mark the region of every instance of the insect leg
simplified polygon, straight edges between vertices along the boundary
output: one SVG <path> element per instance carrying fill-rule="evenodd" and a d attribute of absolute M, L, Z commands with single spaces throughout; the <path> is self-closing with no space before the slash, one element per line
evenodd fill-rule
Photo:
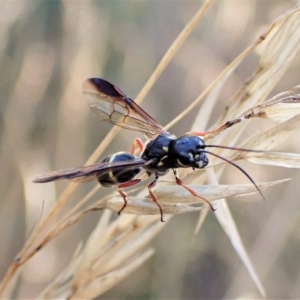
<path fill-rule="evenodd" d="M 211 131 L 205 131 L 201 132 L 203 131 L 197 132 L 187 132 L 185 135 L 199 136 L 202 137 L 208 134 L 217 134 L 221 131 L 223 130 L 218 129 L 217 130 Z"/>
<path fill-rule="evenodd" d="M 119 193 L 122 197 L 124 201 L 124 204 L 118 213 L 119 216 L 123 210 L 124 210 L 127 205 L 127 196 L 126 192 L 123 191 L 122 188 L 129 187 L 134 185 L 140 182 L 142 180 L 140 179 L 135 179 L 128 182 L 124 183 L 123 183 L 119 185 L 118 186 L 118 191 Z"/>
<path fill-rule="evenodd" d="M 140 149 L 141 153 L 143 151 L 145 146 L 141 139 L 138 138 L 134 139 L 134 140 L 131 147 L 130 153 L 133 154 L 134 154 L 135 150 L 136 150 L 136 146 Z"/>
<path fill-rule="evenodd" d="M 208 204 L 212 211 L 215 211 L 216 210 L 208 200 L 203 197 L 199 196 L 194 190 L 183 183 L 181 179 L 179 179 L 177 175 L 177 171 L 173 169 L 174 177 L 175 175 L 176 184 L 177 184 L 181 186 L 191 193 L 192 195 L 201 199 Z"/>
<path fill-rule="evenodd" d="M 207 134 L 213 134 L 213 136 L 217 135 L 226 129 L 229 128 L 234 125 L 241 122 L 245 119 L 249 119 L 251 116 L 250 114 L 243 117 L 241 117 L 228 121 L 223 125 L 215 130 L 211 131 L 197 132 L 190 132 L 186 133 L 186 135 L 201 136 L 199 137 L 204 136 Z"/>
<path fill-rule="evenodd" d="M 158 202 L 158 198 L 157 197 L 153 192 L 151 189 L 155 186 L 159 178 L 158 174 L 157 176 L 156 174 L 155 177 L 154 181 L 149 184 L 148 186 L 148 190 L 150 195 L 152 199 L 156 204 L 158 207 L 160 211 L 161 217 L 161 222 L 164 222 L 163 217 L 163 212 L 161 206 Z"/>

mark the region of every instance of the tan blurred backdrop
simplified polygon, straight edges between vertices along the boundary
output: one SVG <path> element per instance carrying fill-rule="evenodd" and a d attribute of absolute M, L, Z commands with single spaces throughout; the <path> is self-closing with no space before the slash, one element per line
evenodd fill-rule
<path fill-rule="evenodd" d="M 31 182 L 36 176 L 48 171 L 82 165 L 112 127 L 94 118 L 84 100 L 81 91 L 81 82 L 90 77 L 102 77 L 114 83 L 134 99 L 168 48 L 202 3 L 201 1 L 182 0 L 148 1 L 137 0 L 119 1 L 71 1 L 0 1 L 0 99 L 0 227 L 1 233 L 0 254 L 0 273 L 2 277 L 43 211 L 47 212 L 68 182 L 61 182 L 38 185 Z M 175 217 L 153 243 L 158 252 L 148 263 L 106 294 L 102 298 L 159 299 L 202 299 L 249 296 L 258 295 L 256 287 L 212 214 L 198 236 L 192 236 L 198 214 L 188 214 Z M 163 125 L 169 122 L 200 94 L 203 90 L 243 49 L 257 38 L 260 32 L 280 14 L 295 5 L 296 1 L 270 0 L 226 0 L 216 1 L 147 96 L 142 106 Z M 252 202 L 231 200 L 230 204 L 243 240 L 270 298 L 300 298 L 300 204 L 299 189 L 300 171 L 242 164 L 254 179 L 264 181 L 292 177 L 292 181 L 265 193 L 267 201 L 263 202 L 258 196 L 250 196 Z M 77 245 L 88 237 L 101 212 L 93 212 L 64 232 L 27 264 L 18 284 L 18 293 L 27 298 L 34 297 L 68 262 Z M 259 57 L 254 53 L 238 69 L 224 90 L 223 104 L 215 108 L 215 119 L 224 108 L 232 94 L 250 75 Z M 277 86 L 272 95 L 287 90 L 299 84 L 299 55 Z M 104 154 L 129 149 L 131 141 L 137 134 L 122 130 Z M 176 134 L 181 134 L 189 130 L 196 111 L 171 129 Z M 280 148 L 299 153 L 300 145 L 296 135 Z M 96 184 L 89 183 L 81 186 L 73 197 L 73 204 Z M 232 169 L 228 169 L 228 176 L 224 177 L 223 182 L 239 182 L 240 178 Z M 252 124 L 251 130 L 263 129 L 268 123 Z"/>

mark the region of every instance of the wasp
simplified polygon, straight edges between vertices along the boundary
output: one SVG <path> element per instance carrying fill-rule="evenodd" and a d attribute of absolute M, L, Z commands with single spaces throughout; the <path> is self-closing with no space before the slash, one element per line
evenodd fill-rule
<path fill-rule="evenodd" d="M 100 162 L 93 165 L 86 166 L 70 169 L 61 170 L 37 177 L 34 182 L 41 183 L 64 179 L 67 179 L 79 182 L 85 182 L 96 178 L 103 187 L 117 186 L 118 190 L 124 201 L 124 205 L 118 213 L 120 214 L 127 205 L 127 195 L 123 189 L 134 185 L 141 181 L 137 176 L 140 172 L 144 170 L 148 176 L 154 176 L 154 180 L 148 186 L 148 190 L 151 197 L 158 207 L 163 223 L 163 210 L 155 194 L 152 190 L 160 177 L 172 170 L 174 174 L 176 183 L 186 189 L 194 196 L 200 198 L 209 205 L 214 212 L 215 210 L 211 203 L 206 199 L 197 194 L 193 189 L 188 186 L 178 177 L 176 169 L 183 168 L 203 169 L 209 164 L 208 154 L 213 155 L 238 168 L 252 183 L 264 199 L 260 190 L 252 178 L 240 167 L 231 161 L 207 150 L 207 148 L 211 147 L 254 152 L 262 152 L 258 150 L 252 150 L 216 145 L 206 145 L 204 141 L 201 137 L 208 133 L 213 133 L 214 131 L 188 133 L 178 138 L 168 132 L 154 119 L 138 105 L 117 87 L 104 79 L 96 78 L 89 78 L 83 84 L 83 93 L 91 109 L 96 116 L 103 120 L 124 128 L 143 133 L 149 141 L 144 145 L 140 139 L 135 139 L 130 152 L 119 152 L 105 158 Z M 135 156 L 134 151 L 136 146 L 140 148 L 141 152 L 141 156 Z"/>

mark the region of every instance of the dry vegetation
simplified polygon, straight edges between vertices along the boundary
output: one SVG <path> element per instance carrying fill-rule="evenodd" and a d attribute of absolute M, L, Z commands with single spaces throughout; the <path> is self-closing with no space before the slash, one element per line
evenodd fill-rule
<path fill-rule="evenodd" d="M 295 298 L 300 296 L 299 233 L 299 190 L 298 183 L 300 160 L 298 135 L 300 96 L 298 82 L 300 35 L 300 9 L 294 9 L 291 1 L 207 1 L 201 7 L 198 1 L 113 2 L 107 1 L 86 1 L 28 2 L 27 6 L 19 2 L 0 2 L 3 24 L 1 32 L 2 45 L 0 55 L 2 65 L 1 138 L 1 230 L 0 263 L 2 278 L 0 289 L 2 297 L 34 298 L 91 299 L 103 294 L 103 298 L 223 298 L 246 297 Z M 37 185 L 30 182 L 38 175 L 51 170 L 84 164 L 87 157 L 92 153 L 86 164 L 94 163 L 106 154 L 128 149 L 135 134 L 97 122 L 89 111 L 81 96 L 81 82 L 91 76 L 103 77 L 116 84 L 139 103 L 146 97 L 143 107 L 158 120 L 178 136 L 185 132 L 220 128 L 220 134 L 206 136 L 206 143 L 272 151 L 259 154 L 221 149 L 212 151 L 243 166 L 263 191 L 267 201 L 262 200 L 254 187 L 235 169 L 212 157 L 210 166 L 204 170 L 180 172 L 181 178 L 206 198 L 214 201 L 217 210 L 214 214 L 182 189 L 173 185 L 172 176 L 162 178 L 155 192 L 163 206 L 166 222 L 161 224 L 157 208 L 149 198 L 143 184 L 131 193 L 129 204 L 120 218 L 116 213 L 122 205 L 122 200 L 113 191 L 102 189 L 95 183 L 81 185 L 65 182 Z M 245 197 L 229 197 L 246 193 Z"/>

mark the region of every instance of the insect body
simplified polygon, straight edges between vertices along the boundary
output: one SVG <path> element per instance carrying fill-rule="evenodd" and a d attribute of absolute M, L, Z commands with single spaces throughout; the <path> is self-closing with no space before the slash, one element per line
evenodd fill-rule
<path fill-rule="evenodd" d="M 142 171 L 142 167 L 147 165 L 147 163 L 151 162 L 137 157 L 130 153 L 123 152 L 119 152 L 105 158 L 99 163 L 92 165 L 69 169 L 59 170 L 38 177 L 32 182 L 39 183 L 44 183 L 58 180 L 67 179 L 77 182 L 86 182 L 97 179 L 100 184 L 104 187 L 109 187 L 117 185 L 118 191 L 124 200 L 124 204 L 119 213 L 127 206 L 127 194 L 122 189 L 139 183 L 142 180 L 134 178 Z"/>
<path fill-rule="evenodd" d="M 159 175 L 163 175 L 171 169 L 192 167 L 193 168 L 203 168 L 207 166 L 209 162 L 208 158 L 204 150 L 205 146 L 204 141 L 200 137 L 194 136 L 184 136 L 176 139 L 172 136 L 164 134 L 160 134 L 158 137 L 151 141 L 147 144 L 145 150 L 142 154 L 141 157 L 147 160 L 153 159 L 155 161 L 149 165 L 145 168 L 148 172 L 152 172 Z"/>
<path fill-rule="evenodd" d="M 142 159 L 127 152 L 119 152 L 103 159 L 101 162 L 91 165 L 68 169 L 54 171 L 45 175 L 38 176 L 33 182 L 38 183 L 44 183 L 58 180 L 67 179 L 77 182 L 86 182 L 97 179 L 102 186 L 107 187 L 120 184 L 127 183 L 131 181 L 142 171 L 142 167 L 150 163 Z"/>
<path fill-rule="evenodd" d="M 141 158 L 149 162 L 144 168 L 149 176 L 155 175 L 154 181 L 148 185 L 149 192 L 154 202 L 158 205 L 162 218 L 163 214 L 162 209 L 155 195 L 151 190 L 155 185 L 159 177 L 166 174 L 171 168 L 174 172 L 176 183 L 184 187 L 195 196 L 203 200 L 214 210 L 211 204 L 205 199 L 185 185 L 177 176 L 175 169 L 184 167 L 203 168 L 208 164 L 208 159 L 204 150 L 205 142 L 198 136 L 187 135 L 177 139 L 168 132 L 130 98 L 125 95 L 120 89 L 108 82 L 99 78 L 90 78 L 83 83 L 83 92 L 92 111 L 101 119 L 124 128 L 142 132 L 150 139 L 149 143 L 145 146 L 141 146 L 142 153 Z"/>
<path fill-rule="evenodd" d="M 97 177 L 98 182 L 104 187 L 108 187 L 119 184 L 127 183 L 134 179 L 142 170 L 142 168 L 138 166 L 131 168 L 119 169 L 115 170 L 111 169 L 110 171 L 100 174 Z M 137 157 L 129 153 L 124 152 L 120 152 L 109 156 L 105 158 L 100 162 L 104 163 L 108 163 L 127 162 L 134 161 L 138 158 Z"/>
<path fill-rule="evenodd" d="M 124 200 L 124 204 L 119 213 L 126 207 L 127 201 L 127 194 L 121 189 L 133 185 L 141 181 L 135 177 L 144 169 L 149 176 L 154 175 L 154 179 L 148 186 L 149 193 L 152 199 L 157 205 L 160 211 L 162 222 L 163 220 L 163 210 L 157 198 L 152 189 L 157 182 L 159 177 L 166 174 L 169 170 L 173 171 L 175 177 L 176 183 L 186 189 L 194 196 L 200 198 L 209 205 L 214 212 L 214 209 L 208 200 L 200 196 L 192 189 L 186 185 L 178 178 L 176 169 L 190 167 L 200 169 L 206 167 L 209 162 L 207 154 L 213 155 L 221 159 L 234 166 L 244 173 L 262 195 L 260 190 L 250 176 L 242 169 L 234 163 L 218 155 L 206 150 L 207 147 L 225 148 L 242 151 L 261 152 L 261 151 L 241 149 L 230 147 L 214 145 L 206 145 L 201 137 L 209 132 L 197 132 L 177 138 L 168 132 L 140 107 L 132 100 L 128 97 L 118 88 L 105 80 L 98 78 L 90 78 L 83 83 L 83 92 L 89 106 L 96 116 L 115 125 L 128 129 L 141 132 L 150 140 L 145 146 L 139 139 L 134 140 L 142 152 L 141 157 L 134 156 L 133 154 L 123 152 L 112 155 L 106 158 L 99 163 L 94 165 L 67 170 L 57 171 L 37 178 L 34 182 L 45 182 L 62 179 L 69 179 L 79 181 L 85 181 L 97 178 L 100 184 L 104 186 L 108 186 L 117 185 L 119 192 Z M 131 151 L 134 152 L 134 146 Z"/>

